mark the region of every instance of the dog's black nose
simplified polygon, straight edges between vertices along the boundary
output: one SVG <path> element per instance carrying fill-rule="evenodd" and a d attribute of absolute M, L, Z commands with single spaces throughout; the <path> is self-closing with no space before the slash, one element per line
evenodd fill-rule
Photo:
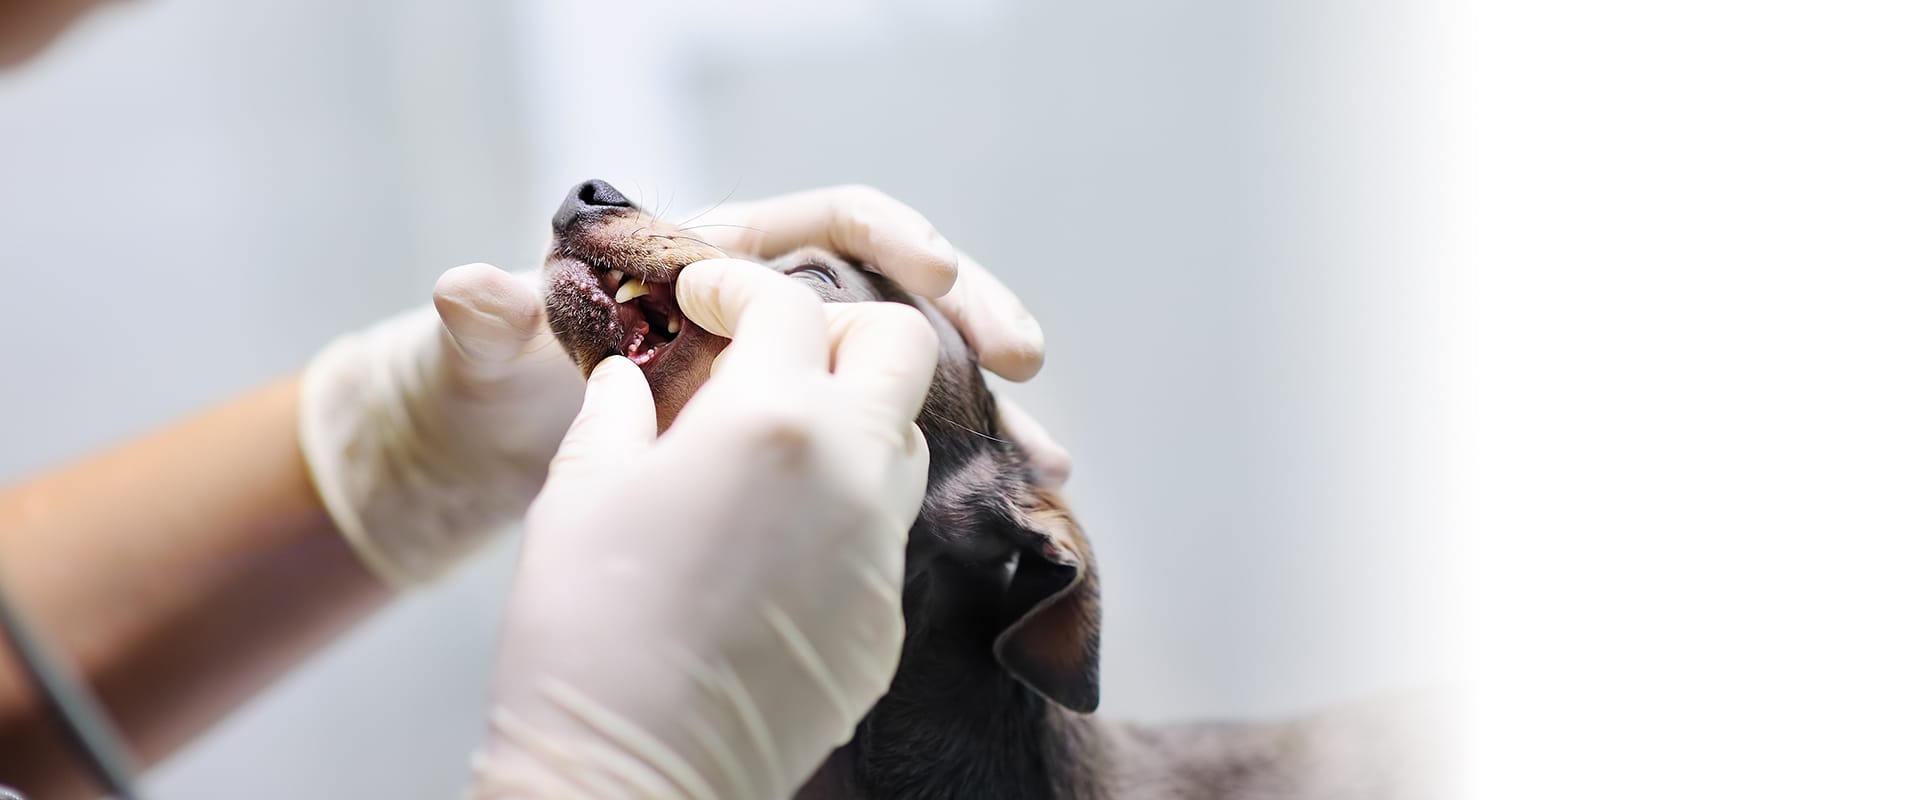
<path fill-rule="evenodd" d="M 555 231 L 564 230 L 581 217 L 609 208 L 637 208 L 634 204 L 610 185 L 600 180 L 590 180 L 573 187 L 563 201 L 553 217 L 552 224 Z"/>

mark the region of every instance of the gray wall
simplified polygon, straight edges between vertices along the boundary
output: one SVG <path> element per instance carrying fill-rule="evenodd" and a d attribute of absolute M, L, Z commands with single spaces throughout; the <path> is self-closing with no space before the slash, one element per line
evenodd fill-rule
<path fill-rule="evenodd" d="M 1433 621 L 1444 550 L 1424 521 L 1438 321 L 1424 310 L 1437 283 L 1423 256 L 1439 247 L 1433 168 L 1439 84 L 1426 23 L 1401 3 L 830 3 L 803 12 L 745 2 L 685 6 L 564 2 L 237 3 L 230 0 L 173 0 L 114 10 L 32 69 L 0 79 L 0 312 L 14 345 L 0 399 L 0 474 L 15 476 L 110 443 L 296 366 L 331 334 L 420 300 L 440 269 L 469 261 L 530 265 L 548 208 L 571 181 L 600 176 L 685 216 L 717 200 L 844 182 L 872 183 L 909 201 L 1017 289 L 1049 329 L 1049 366 L 1037 382 L 1008 389 L 1074 450 L 1079 466 L 1069 495 L 1098 549 L 1106 591 L 1105 713 L 1150 719 L 1281 714 L 1439 677 L 1442 631 Z M 501 546 L 444 584 L 395 605 L 155 773 L 160 797 L 418 797 L 450 794 L 480 733 L 487 660 L 510 548 Z M 76 293 L 74 277 L 143 276 L 140 292 Z M 79 366 L 107 353 L 111 371 Z"/>

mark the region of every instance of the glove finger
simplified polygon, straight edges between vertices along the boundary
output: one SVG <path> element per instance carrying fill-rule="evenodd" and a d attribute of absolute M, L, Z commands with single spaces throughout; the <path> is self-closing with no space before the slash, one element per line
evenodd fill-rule
<path fill-rule="evenodd" d="M 720 206 L 697 220 L 702 236 L 719 248 L 764 258 L 779 255 L 804 245 L 820 245 L 882 272 L 915 294 L 931 298 L 973 346 L 985 368 L 1010 380 L 1025 381 L 1038 372 L 1044 360 L 1044 337 L 1038 323 L 1010 290 L 973 260 L 956 251 L 922 214 L 887 194 L 866 186 L 846 186 L 795 193 L 764 200 Z"/>
<path fill-rule="evenodd" d="M 949 292 L 960 267 L 956 250 L 922 214 L 887 194 L 867 186 L 844 186 L 807 191 L 744 203 L 724 205 L 693 221 L 706 240 L 723 249 L 763 258 L 780 255 L 806 245 L 821 246 L 880 271 L 913 293 L 932 298 Z"/>
<path fill-rule="evenodd" d="M 926 493 L 931 454 L 924 433 L 917 425 L 909 424 L 907 428 L 908 444 L 907 466 L 904 474 L 909 482 L 907 496 L 910 501 L 903 509 L 903 524 L 896 527 L 900 534 L 895 543 L 905 546 L 912 521 L 919 513 L 920 500 Z M 896 572 L 889 575 L 895 580 L 900 580 L 900 573 Z M 902 561 L 897 559 L 893 562 L 898 566 Z"/>
<path fill-rule="evenodd" d="M 976 353 L 983 368 L 1010 380 L 1024 381 L 1034 376 L 1044 363 L 1044 335 L 1038 323 L 1012 291 L 976 262 L 962 254 L 959 258 L 958 277 L 949 293 L 932 298 L 932 303 L 953 323 Z"/>
<path fill-rule="evenodd" d="M 837 382 L 857 387 L 876 407 L 893 416 L 885 421 L 892 425 L 910 426 L 924 404 L 937 359 L 938 340 L 924 316 L 912 307 L 894 303 L 852 303 L 827 306 L 828 326 L 833 372 Z"/>
<path fill-rule="evenodd" d="M 556 345 L 539 340 L 551 338 L 544 317 L 542 302 L 536 291 L 522 279 L 491 265 L 475 263 L 456 267 L 443 273 L 436 283 L 433 293 L 434 306 L 458 350 L 477 367 L 502 367 L 535 347 Z"/>
<path fill-rule="evenodd" d="M 1047 431 L 1022 408 L 1004 395 L 996 395 L 996 413 L 1002 430 L 1026 455 L 1035 480 L 1040 488 L 1052 490 L 1061 488 L 1071 475 L 1073 457 Z"/>
<path fill-rule="evenodd" d="M 575 468 L 592 468 L 604 464 L 606 460 L 650 446 L 657 436 L 656 412 L 651 390 L 640 368 L 624 357 L 609 356 L 597 365 L 589 377 L 582 406 L 562 441 L 549 472 L 549 478 Z"/>
<path fill-rule="evenodd" d="M 739 366 L 751 371 L 802 368 L 825 369 L 828 360 L 824 305 L 811 291 L 757 263 L 734 259 L 714 259 L 691 264 L 679 274 L 675 297 L 687 319 L 709 332 L 733 339 L 725 351 L 729 369 Z"/>

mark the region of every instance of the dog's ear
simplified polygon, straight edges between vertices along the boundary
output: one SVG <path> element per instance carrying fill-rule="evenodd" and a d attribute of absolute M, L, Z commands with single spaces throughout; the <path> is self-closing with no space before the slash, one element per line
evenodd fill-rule
<path fill-rule="evenodd" d="M 1035 490 L 1016 513 L 1023 534 L 1017 562 L 1004 597 L 1007 625 L 994 642 L 994 654 L 1004 669 L 1033 690 L 1070 710 L 1086 713 L 1094 711 L 1099 702 L 1098 679 L 1100 607 L 1097 577 L 1092 553 L 1077 524 L 1052 494 Z"/>

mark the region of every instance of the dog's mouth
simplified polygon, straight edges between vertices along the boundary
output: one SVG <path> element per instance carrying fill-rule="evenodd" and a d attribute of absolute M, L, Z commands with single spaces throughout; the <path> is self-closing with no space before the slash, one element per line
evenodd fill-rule
<path fill-rule="evenodd" d="M 710 373 L 712 361 L 727 341 L 699 328 L 686 318 L 675 297 L 678 275 L 689 263 L 727 256 L 724 251 L 647 214 L 603 181 L 587 181 L 569 191 L 552 219 L 553 239 L 543 269 L 546 314 L 555 338 L 585 375 L 610 356 L 623 357 L 645 372 L 662 430 Z"/>
<path fill-rule="evenodd" d="M 567 242 L 557 245 L 547 260 L 548 312 L 557 335 L 585 372 L 606 356 L 619 355 L 636 364 L 651 377 L 659 370 L 672 371 L 692 364 L 678 352 L 687 348 L 689 338 L 701 339 L 701 330 L 685 317 L 674 295 L 682 261 L 691 262 L 695 257 L 641 260 L 597 251 L 584 242 Z"/>
<path fill-rule="evenodd" d="M 664 357 L 670 350 L 685 327 L 691 324 L 682 314 L 675 297 L 675 275 L 664 281 L 648 281 L 616 269 L 593 268 L 599 287 L 613 307 L 619 337 L 617 352 L 643 368 Z"/>

